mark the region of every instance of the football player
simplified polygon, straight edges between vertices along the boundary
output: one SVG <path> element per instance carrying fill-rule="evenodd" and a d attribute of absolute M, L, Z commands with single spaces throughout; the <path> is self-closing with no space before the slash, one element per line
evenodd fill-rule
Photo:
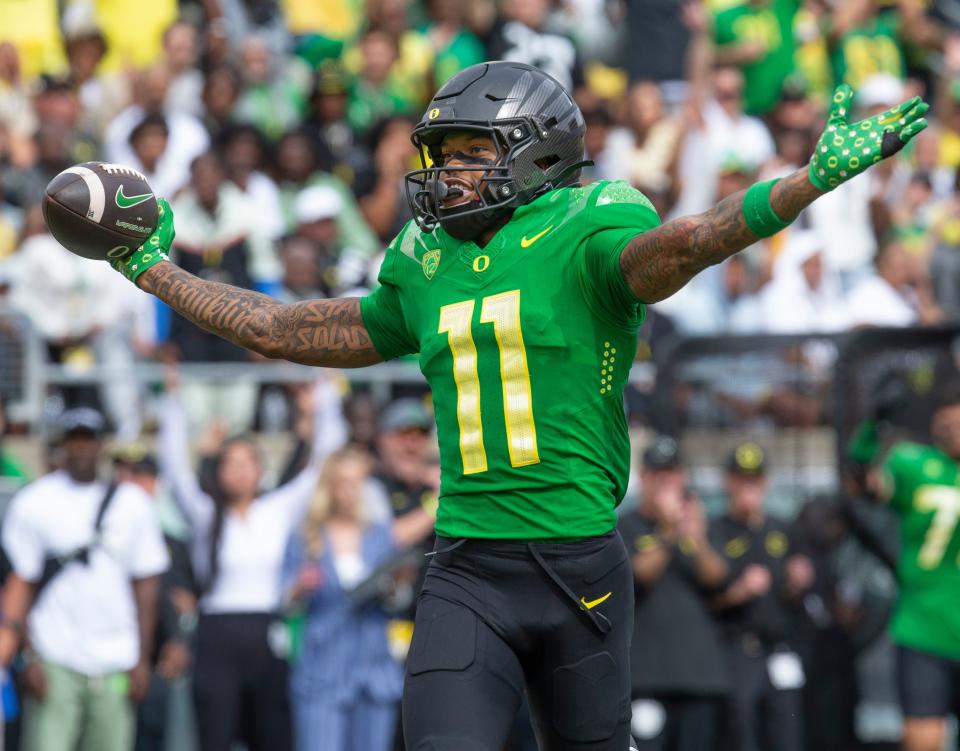
<path fill-rule="evenodd" d="M 897 648 L 897 686 L 904 719 L 903 751 L 938 751 L 944 746 L 948 715 L 960 716 L 960 534 L 960 383 L 953 381 L 939 386 L 930 428 L 932 446 L 909 442 L 895 442 L 881 463 L 877 495 L 897 513 L 900 523 L 900 553 L 895 566 L 899 590 L 890 626 L 891 637 Z M 879 453 L 881 438 L 876 421 L 866 422 L 858 429 L 857 442 L 866 456 Z"/>
<path fill-rule="evenodd" d="M 621 751 L 628 748 L 630 717 L 629 644 L 632 630 L 633 586 L 628 556 L 615 530 L 616 511 L 627 484 L 630 452 L 621 394 L 633 361 L 644 305 L 669 297 L 701 270 L 784 228 L 815 198 L 897 151 L 924 127 L 927 105 L 916 97 L 863 122 L 847 123 L 853 92 L 845 85 L 835 92 L 827 125 L 808 167 L 730 196 L 705 213 L 661 224 L 648 198 L 621 181 L 580 185 L 585 120 L 567 91 L 551 77 L 525 64 L 495 61 L 466 68 L 441 87 L 411 134 L 424 166 L 405 177 L 413 218 L 390 244 L 379 273 L 380 288 L 365 298 L 316 300 L 285 305 L 260 294 L 196 278 L 165 260 L 174 229 L 168 205 L 155 235 L 132 256 L 113 265 L 197 325 L 269 357 L 329 367 L 360 367 L 415 353 L 433 392 L 442 471 L 436 546 L 421 595 L 406 673 L 402 721 L 410 751 L 499 751 L 525 690 L 542 750 Z"/>

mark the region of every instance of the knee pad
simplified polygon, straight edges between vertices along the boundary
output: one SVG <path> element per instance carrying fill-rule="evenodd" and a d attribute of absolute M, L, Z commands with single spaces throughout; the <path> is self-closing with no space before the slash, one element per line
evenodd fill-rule
<path fill-rule="evenodd" d="M 621 677 L 612 656 L 607 651 L 589 656 L 569 665 L 561 666 L 554 670 L 552 720 L 558 735 L 565 740 L 575 742 L 596 742 L 610 739 L 621 723 L 629 720 L 629 695 L 624 696 Z"/>

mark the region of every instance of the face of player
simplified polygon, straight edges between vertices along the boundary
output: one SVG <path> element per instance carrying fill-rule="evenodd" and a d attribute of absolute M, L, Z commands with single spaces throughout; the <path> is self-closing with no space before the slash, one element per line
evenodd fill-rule
<path fill-rule="evenodd" d="M 945 406 L 935 412 L 932 423 L 932 434 L 935 442 L 945 453 L 955 460 L 960 461 L 960 404 Z"/>
<path fill-rule="evenodd" d="M 767 484 L 765 476 L 753 476 L 734 473 L 728 473 L 726 482 L 728 498 L 728 509 L 731 516 L 737 519 L 762 518 L 764 502 Z"/>
<path fill-rule="evenodd" d="M 81 432 L 67 436 L 63 443 L 64 458 L 63 467 L 74 481 L 81 483 L 90 483 L 96 479 L 98 463 L 102 446 L 101 441 L 92 433 Z"/>
<path fill-rule="evenodd" d="M 365 463 L 357 458 L 350 458 L 338 462 L 332 470 L 329 479 L 329 488 L 331 511 L 333 515 L 354 519 L 358 516 L 361 505 L 364 484 L 367 478 L 367 469 Z"/>
<path fill-rule="evenodd" d="M 499 159 L 499 152 L 493 138 L 485 134 L 464 131 L 450 133 L 444 136 L 440 148 L 440 166 L 445 167 L 440 177 L 450 190 L 449 194 L 443 200 L 442 207 L 448 209 L 478 200 L 484 185 L 482 178 L 485 173 L 478 170 L 458 170 L 457 167 L 472 167 L 488 165 L 493 166 Z"/>
<path fill-rule="evenodd" d="M 257 495 L 261 481 L 262 469 L 256 449 L 249 441 L 241 440 L 228 444 L 225 448 L 217 469 L 217 479 L 219 485 L 229 502 L 244 500 L 251 500 Z"/>

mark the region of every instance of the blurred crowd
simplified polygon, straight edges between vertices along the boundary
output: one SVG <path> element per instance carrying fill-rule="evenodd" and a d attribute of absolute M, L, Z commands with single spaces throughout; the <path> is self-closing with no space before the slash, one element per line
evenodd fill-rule
<path fill-rule="evenodd" d="M 330 386 L 262 389 L 248 381 L 170 383 L 156 399 L 126 373 L 139 361 L 242 363 L 254 356 L 193 326 L 109 269 L 66 252 L 45 230 L 39 203 L 48 180 L 77 161 L 106 160 L 136 167 L 173 206 L 176 220 L 175 262 L 197 275 L 265 292 L 287 302 L 371 290 L 385 246 L 410 217 L 401 176 L 420 164 L 409 134 L 435 89 L 460 69 L 491 58 L 539 65 L 573 92 L 587 120 L 585 180 L 623 179 L 648 194 L 663 219 L 705 210 L 727 195 L 806 165 L 834 85 L 848 82 L 856 91 L 854 118 L 875 114 L 917 93 L 931 101 L 930 126 L 903 151 L 817 201 L 792 227 L 703 273 L 676 296 L 654 307 L 648 326 L 681 335 L 833 333 L 863 326 L 910 326 L 960 321 L 960 5 L 953 0 L 153 0 L 0 0 L 0 302 L 31 321 L 48 361 L 78 372 L 102 364 L 115 376 L 100 389 L 72 385 L 59 396 L 68 408 L 48 464 L 58 485 L 34 487 L 33 496 L 63 502 L 98 461 L 144 491 L 108 499 L 106 482 L 79 495 L 79 516 L 46 509 L 70 534 L 45 540 L 25 503 L 4 525 L 5 550 L 23 579 L 44 568 L 44 551 L 62 553 L 88 536 L 105 506 L 104 535 L 127 556 L 63 574 L 46 584 L 31 624 L 41 635 L 17 660 L 25 751 L 49 751 L 81 725 L 41 710 L 48 695 L 86 702 L 90 749 L 192 749 L 191 704 L 202 751 L 227 751 L 235 735 L 251 750 L 385 751 L 394 747 L 400 680 L 423 549 L 428 549 L 440 475 L 428 406 L 417 397 L 382 406 L 362 391 L 335 398 Z M 636 651 L 635 730 L 655 748 L 706 748 L 694 731 L 733 717 L 768 736 L 730 736 L 730 749 L 792 749 L 805 732 L 809 749 L 855 749 L 852 660 L 881 630 L 883 618 L 854 581 L 836 571 L 834 554 L 847 524 L 830 506 L 812 504 L 796 530 L 763 518 L 763 449 L 735 451 L 728 466 L 729 513 L 710 525 L 687 488 L 677 447 L 664 438 L 639 460 L 640 494 L 625 504 L 623 530 L 641 592 L 666 576 L 655 602 L 640 597 L 637 619 L 663 653 Z M 244 430 L 287 431 L 295 438 L 285 465 L 276 471 Z M 108 639 L 92 606 L 105 582 L 124 587 Z M 141 550 L 109 523 L 112 512 L 144 525 Z M 662 534 L 672 547 L 692 539 L 682 572 L 659 555 Z M 764 524 L 754 560 L 739 523 L 759 515 Z M 715 565 L 724 558 L 738 571 L 727 590 L 716 594 Z M 0 474 L 13 481 L 26 473 L 0 452 Z M 154 421 L 160 429 L 158 454 L 139 443 Z M 532 742 L 521 721 L 512 748 L 526 751 Z M 110 700 L 112 692 L 142 700 L 138 710 Z M 122 447 L 109 457 L 101 440 L 107 429 Z M 57 641 L 64 618 L 74 618 L 70 639 Z M 199 465 L 182 454 L 196 436 Z M 681 667 L 656 658 L 686 653 Z M 9 646 L 0 627 L 0 661 Z M 100 406 L 104 418 L 75 406 Z M 182 680 L 192 673 L 192 703 Z M 4 699 L 8 720 L 20 710 Z"/>
<path fill-rule="evenodd" d="M 485 59 L 514 59 L 541 66 L 573 91 L 587 118 L 586 153 L 593 162 L 583 179 L 623 179 L 647 193 L 664 219 L 702 210 L 756 180 L 782 175 L 806 164 L 834 84 L 848 83 L 858 90 L 853 118 L 873 114 L 917 93 L 932 102 L 931 126 L 903 152 L 816 202 L 791 228 L 710 269 L 655 311 L 670 331 L 685 334 L 836 332 L 859 326 L 928 324 L 960 318 L 960 209 L 954 188 L 960 163 L 960 14 L 952 0 L 481 0 L 330 0 L 159 0 L 145 8 L 133 0 L 41 0 L 0 5 L 5 20 L 0 35 L 0 288 L 9 307 L 29 317 L 53 361 L 80 369 L 96 361 L 118 370 L 162 352 L 186 362 L 248 361 L 250 355 L 197 329 L 100 267 L 67 255 L 45 231 L 38 203 L 48 179 L 73 163 L 93 159 L 121 162 L 143 171 L 158 194 L 171 199 L 177 219 L 176 262 L 195 274 L 266 292 L 285 300 L 363 292 L 373 286 L 385 246 L 410 217 L 401 177 L 420 162 L 408 136 L 434 90 L 457 71 Z M 103 393 L 104 404 L 121 435 L 135 438 L 143 420 L 133 384 Z M 235 385 L 227 417 L 238 430 L 253 424 L 255 393 Z"/>

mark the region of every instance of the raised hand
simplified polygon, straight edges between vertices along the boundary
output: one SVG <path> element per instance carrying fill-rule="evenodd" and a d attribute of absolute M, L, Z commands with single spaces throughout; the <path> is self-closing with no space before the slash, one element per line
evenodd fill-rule
<path fill-rule="evenodd" d="M 854 93 L 849 85 L 841 84 L 834 93 L 826 128 L 817 143 L 809 165 L 809 181 L 821 191 L 829 191 L 880 161 L 896 153 L 928 125 L 923 116 L 930 107 L 919 97 L 914 97 L 872 117 L 849 124 L 847 118 L 851 110 Z"/>

